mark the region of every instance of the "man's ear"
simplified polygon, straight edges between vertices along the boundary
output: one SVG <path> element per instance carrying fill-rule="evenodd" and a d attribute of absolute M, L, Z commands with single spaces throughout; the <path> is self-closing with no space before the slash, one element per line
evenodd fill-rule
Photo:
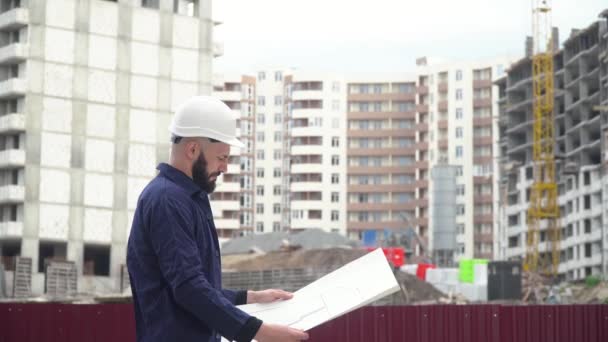
<path fill-rule="evenodd" d="M 195 141 L 190 141 L 186 144 L 186 148 L 185 152 L 188 159 L 192 160 L 196 159 L 198 154 L 197 152 L 200 148 L 199 144 Z"/>

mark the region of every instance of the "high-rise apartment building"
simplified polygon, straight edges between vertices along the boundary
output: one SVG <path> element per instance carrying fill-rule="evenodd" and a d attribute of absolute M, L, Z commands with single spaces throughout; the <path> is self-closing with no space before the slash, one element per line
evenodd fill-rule
<path fill-rule="evenodd" d="M 428 130 L 427 109 L 418 105 L 418 95 L 421 90 L 416 75 L 386 75 L 360 76 L 349 80 L 347 97 L 348 105 L 347 120 L 347 156 L 348 160 L 347 177 L 347 213 L 348 217 L 347 228 L 349 236 L 360 239 L 366 231 L 375 231 L 379 237 L 386 231 L 403 231 L 409 227 L 426 240 L 428 232 Z"/>
<path fill-rule="evenodd" d="M 560 214 L 561 238 L 558 242 L 560 253 L 559 275 L 564 279 L 573 280 L 608 272 L 608 242 L 607 217 L 608 180 L 605 169 L 606 164 L 608 112 L 597 106 L 608 104 L 608 34 L 607 23 L 608 13 L 604 12 L 602 19 L 581 30 L 574 30 L 554 56 L 554 74 L 555 98 L 554 113 L 556 168 Z M 506 259 L 525 258 L 527 231 L 526 217 L 530 195 L 530 188 L 533 182 L 532 135 L 533 118 L 532 77 L 531 57 L 527 56 L 512 65 L 507 72 L 507 76 L 496 82 L 500 88 L 500 112 L 502 162 L 504 166 L 500 171 L 503 180 L 501 201 L 505 208 L 501 218 L 504 223 L 498 230 L 500 236 L 499 257 Z M 546 256 L 548 235 L 545 226 L 541 225 L 539 250 L 541 258 Z"/>
<path fill-rule="evenodd" d="M 32 293 L 43 293 L 45 262 L 50 259 L 74 261 L 81 276 L 79 284 L 81 290 L 112 291 L 117 289 L 122 266 L 125 262 L 127 236 L 140 191 L 155 174 L 156 162 L 168 160 L 169 136 L 167 128 L 176 105 L 190 96 L 211 93 L 211 60 L 222 48 L 212 43 L 211 1 L 135 0 L 104 1 L 94 0 L 12 0 L 0 2 L 0 243 L 3 265 L 10 270 L 15 256 L 19 255 L 33 258 Z"/>
<path fill-rule="evenodd" d="M 225 74 L 214 76 L 213 95 L 220 99 L 236 112 L 239 118 L 237 133 L 240 141 L 246 146 L 242 149 L 232 148 L 227 173 L 218 178 L 216 191 L 211 195 L 211 205 L 218 234 L 221 239 L 226 239 L 252 232 L 254 228 L 254 220 L 255 214 L 254 210 L 255 168 L 255 130 L 256 126 L 255 115 L 256 84 L 255 78 L 250 76 L 232 75 Z"/>
<path fill-rule="evenodd" d="M 257 73 L 257 95 L 255 145 L 255 232 L 266 232 L 315 228 L 344 233 L 346 218 L 345 204 L 346 194 L 346 147 L 345 84 L 342 78 L 330 74 L 287 70 L 265 70 Z"/>
<path fill-rule="evenodd" d="M 498 166 L 498 124 L 496 119 L 498 94 L 498 87 L 491 83 L 500 77 L 512 61 L 508 58 L 498 58 L 485 60 L 443 63 L 432 62 L 421 57 L 417 64 L 417 75 L 421 90 L 419 96 L 419 106 L 428 112 L 420 112 L 422 122 L 428 122 L 428 134 L 429 150 L 428 157 L 430 170 L 439 165 L 451 165 L 456 167 L 456 229 L 457 249 L 454 257 L 479 258 L 493 258 L 495 238 L 494 234 L 498 209 L 498 179 L 493 175 Z M 431 210 L 429 214 L 429 226 L 433 228 L 433 220 L 435 213 Z M 428 198 L 432 200 L 433 186 L 431 181 Z M 430 247 L 434 244 L 431 238 Z"/>

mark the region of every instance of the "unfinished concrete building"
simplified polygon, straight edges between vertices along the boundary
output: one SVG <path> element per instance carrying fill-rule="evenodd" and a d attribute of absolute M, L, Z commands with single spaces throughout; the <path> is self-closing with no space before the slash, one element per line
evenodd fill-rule
<path fill-rule="evenodd" d="M 554 58 L 556 165 L 561 216 L 560 224 L 561 230 L 559 275 L 563 278 L 573 280 L 607 272 L 606 259 L 607 234 L 606 223 L 608 207 L 608 179 L 602 169 L 606 147 L 602 145 L 602 130 L 608 123 L 608 114 L 600 114 L 596 106 L 607 101 L 606 86 L 607 71 L 606 66 L 606 20 L 602 19 L 583 30 L 574 30 L 561 49 L 556 52 Z M 527 226 L 526 221 L 531 186 L 533 182 L 532 151 L 533 104 L 532 93 L 532 67 L 530 54 L 508 68 L 507 76 L 497 81 L 500 91 L 500 132 L 501 140 L 502 218 L 498 233 L 502 236 L 498 256 L 502 259 L 524 258 L 526 251 Z M 547 233 L 541 224 L 539 251 L 542 255 L 547 252 Z"/>
<path fill-rule="evenodd" d="M 156 163 L 167 160 L 169 149 L 169 134 L 167 130 L 175 106 L 190 96 L 211 93 L 211 63 L 213 56 L 221 53 L 221 46 L 212 42 L 211 0 L 163 0 L 150 1 L 136 0 L 100 1 L 96 0 L 14 0 L 0 2 L 0 249 L 5 269 L 13 269 L 15 255 L 32 258 L 32 294 L 41 294 L 44 290 L 44 268 L 52 260 L 69 260 L 75 262 L 79 275 L 79 291 L 114 291 L 118 289 L 131 220 L 140 191 L 156 173 Z"/>

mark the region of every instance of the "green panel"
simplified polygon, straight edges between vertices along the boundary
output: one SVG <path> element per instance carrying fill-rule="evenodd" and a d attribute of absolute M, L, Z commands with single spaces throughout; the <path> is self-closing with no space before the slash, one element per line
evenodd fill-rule
<path fill-rule="evenodd" d="M 474 260 L 472 259 L 462 259 L 459 263 L 459 278 L 460 282 L 467 283 L 473 283 L 474 279 L 474 270 L 473 272 L 474 264 Z"/>

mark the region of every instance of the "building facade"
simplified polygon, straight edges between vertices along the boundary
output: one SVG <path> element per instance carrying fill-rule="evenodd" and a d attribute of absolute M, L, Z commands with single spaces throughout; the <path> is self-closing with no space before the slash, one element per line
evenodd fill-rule
<path fill-rule="evenodd" d="M 421 88 L 415 75 L 411 74 L 394 75 L 381 75 L 358 76 L 348 80 L 347 145 L 348 169 L 347 228 L 349 236 L 359 239 L 368 231 L 376 231 L 381 237 L 385 231 L 401 232 L 411 227 L 418 235 L 426 238 L 428 231 L 428 123 L 425 119 L 426 108 L 419 105 L 418 99 Z"/>
<path fill-rule="evenodd" d="M 582 30 L 574 30 L 554 56 L 555 107 L 554 111 L 556 167 L 559 197 L 561 237 L 559 244 L 560 253 L 559 276 L 568 280 L 582 279 L 587 276 L 606 273 L 607 243 L 608 187 L 605 169 L 606 163 L 606 126 L 608 122 L 608 114 L 597 106 L 608 101 L 607 25 L 605 16 Z M 504 166 L 501 170 L 503 182 L 502 201 L 506 204 L 502 219 L 505 224 L 499 231 L 503 243 L 500 247 L 501 258 L 509 259 L 524 258 L 526 251 L 526 238 L 527 234 L 526 215 L 529 203 L 530 189 L 533 182 L 532 157 L 532 128 L 533 124 L 531 58 L 527 56 L 510 67 L 505 78 L 499 79 L 501 115 L 501 147 Z M 541 225 L 539 251 L 541 257 L 547 254 L 547 236 L 545 227 Z"/>
<path fill-rule="evenodd" d="M 238 122 L 237 135 L 245 145 L 245 149 L 231 148 L 227 173 L 218 178 L 216 190 L 211 196 L 211 205 L 219 239 L 226 239 L 253 232 L 255 215 L 254 208 L 255 170 L 255 139 L 256 123 L 255 119 L 256 107 L 256 82 L 254 76 L 228 75 L 215 75 L 213 85 L 213 95 L 220 99 L 236 112 L 239 118 Z"/>
<path fill-rule="evenodd" d="M 512 60 L 507 57 L 493 59 L 473 61 L 442 63 L 422 58 L 418 60 L 417 70 L 418 80 L 421 90 L 419 97 L 419 108 L 427 112 L 421 112 L 422 122 L 428 122 L 428 136 L 429 148 L 428 157 L 430 170 L 439 165 L 450 165 L 456 167 L 456 229 L 457 249 L 454 255 L 457 259 L 461 257 L 472 258 L 493 258 L 498 209 L 498 179 L 492 171 L 498 169 L 498 123 L 496 119 L 497 113 L 498 87 L 492 84 L 508 66 Z M 428 217 L 432 228 L 435 213 L 431 210 Z M 430 185 L 430 199 L 432 202 L 433 187 L 432 181 Z M 432 233 L 429 247 L 433 248 Z"/>
<path fill-rule="evenodd" d="M 0 163 L 2 184 L 0 188 L 0 247 L 5 267 L 11 269 L 14 256 L 21 255 L 33 258 L 32 293 L 43 293 L 45 262 L 52 259 L 74 261 L 82 277 L 79 283 L 81 291 L 116 291 L 122 266 L 125 262 L 127 238 L 139 192 L 155 174 L 156 163 L 168 159 L 169 143 L 168 127 L 173 107 L 190 96 L 211 93 L 211 61 L 222 49 L 212 41 L 211 1 L 135 0 L 104 1 L 38 0 L 2 1 L 0 21 Z"/>

